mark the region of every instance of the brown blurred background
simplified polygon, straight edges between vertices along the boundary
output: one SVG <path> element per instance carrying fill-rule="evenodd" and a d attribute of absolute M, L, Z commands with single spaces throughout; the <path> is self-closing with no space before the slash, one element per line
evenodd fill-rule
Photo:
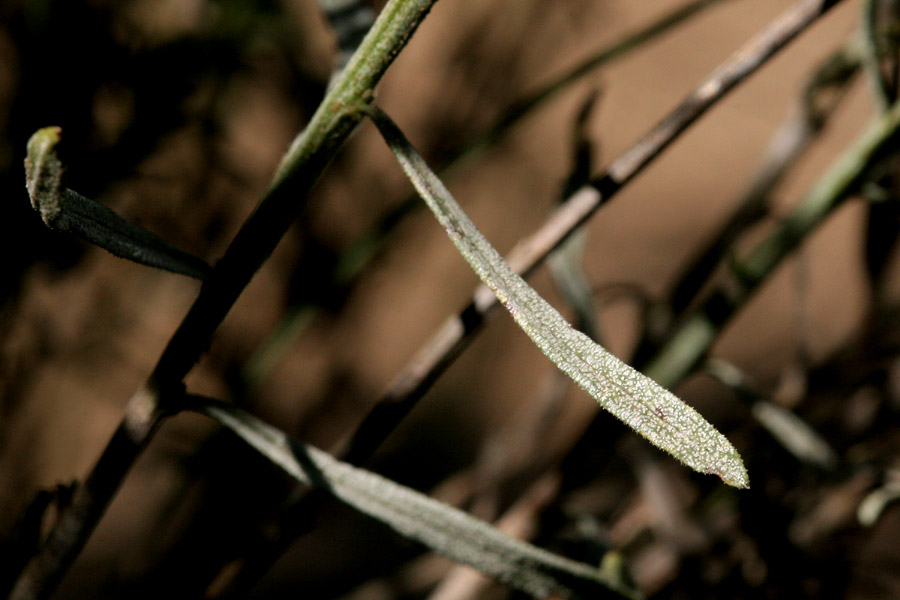
<path fill-rule="evenodd" d="M 194 281 L 125 262 L 44 227 L 27 202 L 22 167 L 26 138 L 40 126 L 61 125 L 69 186 L 214 263 L 266 188 L 281 155 L 315 108 L 330 74 L 335 41 L 313 0 L 129 0 L 6 0 L 0 7 L 0 189 L 3 197 L 0 343 L 0 537 L 6 540 L 35 491 L 80 477 L 92 466 L 121 417 L 125 401 L 143 381 L 199 289 Z M 239 402 L 259 416 L 312 444 L 330 449 L 349 434 L 397 373 L 442 321 L 465 305 L 477 280 L 429 214 L 419 210 L 401 221 L 355 283 L 341 289 L 327 283 L 343 250 L 409 195 L 410 187 L 370 125 L 364 125 L 329 169 L 305 211 L 239 301 L 187 385 L 193 391 Z M 725 493 L 733 522 L 723 526 L 736 573 L 716 578 L 717 544 L 688 552 L 661 534 L 650 502 L 641 530 L 662 546 L 626 534 L 637 582 L 660 597 L 887 598 L 899 595 L 898 509 L 888 510 L 872 529 L 856 523 L 855 506 L 896 465 L 898 403 L 887 382 L 856 381 L 803 398 L 798 408 L 854 468 L 838 477 L 813 473 L 773 442 L 728 389 L 696 375 L 676 391 L 730 436 L 749 461 L 752 489 L 739 498 L 648 448 L 652 460 L 674 482 L 687 512 Z M 285 478 L 201 417 L 182 416 L 167 423 L 137 465 L 59 593 L 58 598 L 199 597 L 221 566 L 240 554 L 248 535 L 283 502 L 290 487 Z M 624 282 L 658 298 L 704 240 L 715 233 L 746 188 L 778 123 L 790 112 L 812 68 L 857 30 L 860 2 L 845 2 L 702 119 L 645 173 L 595 216 L 586 230 L 585 270 L 596 289 Z M 586 96 L 601 90 L 588 130 L 599 155 L 594 172 L 630 146 L 719 63 L 790 4 L 776 0 L 727 0 L 583 79 L 520 124 L 484 155 L 453 171 L 448 186 L 501 253 L 539 226 L 553 207 L 571 167 L 569 130 Z M 376 98 L 435 165 L 491 124 L 504 107 L 581 59 L 684 3 L 680 1 L 442 0 L 387 75 Z M 772 391 L 860 338 L 873 297 L 862 266 L 864 204 L 852 201 L 835 215 L 776 274 L 724 333 L 714 349 Z M 427 396 L 368 466 L 426 492 L 479 460 L 499 433 L 539 417 L 556 370 L 504 314 L 493 321 Z M 252 597 L 369 598 L 424 597 L 448 565 L 438 560 L 409 563 L 421 550 L 342 508 L 328 508 L 314 533 L 298 543 L 254 589 Z M 823 137 L 776 192 L 770 217 L 739 244 L 745 249 L 789 208 L 869 119 L 875 107 L 862 77 L 844 99 Z M 613 532 L 645 499 L 627 441 L 614 446 L 582 509 Z M 250 387 L 241 373 L 291 308 L 312 301 L 323 308 L 259 384 Z M 571 389 L 541 445 L 546 457 L 557 457 L 595 412 L 594 402 Z M 611 350 L 627 359 L 637 340 L 641 314 L 633 298 L 619 296 L 599 312 Z M 543 268 L 532 279 L 538 290 L 566 311 Z M 534 441 L 508 434 L 499 445 L 508 456 Z"/>

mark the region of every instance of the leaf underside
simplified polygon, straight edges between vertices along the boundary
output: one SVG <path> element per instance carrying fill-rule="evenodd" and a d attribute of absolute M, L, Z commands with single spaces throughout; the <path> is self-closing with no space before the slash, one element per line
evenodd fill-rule
<path fill-rule="evenodd" d="M 749 487 L 748 477 L 741 458 L 731 443 L 697 412 L 663 387 L 624 363 L 571 325 L 512 269 L 479 231 L 446 188 L 387 115 L 376 107 L 365 107 L 407 175 L 461 253 L 486 285 L 491 288 L 519 325 L 545 354 L 603 407 L 655 445 L 697 471 L 717 475 L 727 484 L 741 488 Z"/>
<path fill-rule="evenodd" d="M 486 575 L 539 598 L 555 595 L 570 598 L 639 598 L 640 594 L 622 581 L 618 574 L 603 567 L 598 568 L 557 555 L 506 535 L 490 525 L 459 510 L 378 475 L 342 462 L 322 451 L 294 440 L 284 433 L 232 405 L 208 399 L 197 399 L 196 410 L 215 419 L 233 431 L 246 442 L 301 483 L 322 489 L 356 510 L 378 520 L 407 538 L 417 541 L 455 561 L 474 567 Z"/>

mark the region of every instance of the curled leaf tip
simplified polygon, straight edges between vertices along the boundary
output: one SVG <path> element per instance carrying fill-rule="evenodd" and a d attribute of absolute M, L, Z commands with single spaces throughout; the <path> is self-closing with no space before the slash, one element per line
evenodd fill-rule
<path fill-rule="evenodd" d="M 104 205 L 80 195 L 62 185 L 64 168 L 56 152 L 61 138 L 61 127 L 46 127 L 35 132 L 27 143 L 27 157 L 25 161 L 26 185 L 33 208 L 39 212 L 44 223 L 52 229 L 72 234 L 100 247 L 119 257 L 142 264 L 199 279 L 205 279 L 213 269 L 201 259 L 180 249 L 150 232 L 126 220 Z"/>
<path fill-rule="evenodd" d="M 27 144 L 28 157 L 37 156 L 43 154 L 49 149 L 59 142 L 61 135 L 61 128 L 57 126 L 41 128 L 32 135 Z"/>
<path fill-rule="evenodd" d="M 32 207 L 40 212 L 47 224 L 58 216 L 60 209 L 57 201 L 60 190 L 63 168 L 55 152 L 56 146 L 60 143 L 61 133 L 61 127 L 44 127 L 34 133 L 27 143 L 27 156 L 25 160 L 26 180 L 26 187 L 30 197 Z"/>

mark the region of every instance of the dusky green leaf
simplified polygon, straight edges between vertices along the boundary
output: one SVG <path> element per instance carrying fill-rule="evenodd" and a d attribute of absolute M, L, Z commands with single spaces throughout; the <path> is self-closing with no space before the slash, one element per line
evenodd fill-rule
<path fill-rule="evenodd" d="M 749 487 L 748 477 L 741 458 L 731 443 L 696 411 L 660 385 L 619 360 L 601 346 L 573 327 L 511 268 L 480 232 L 399 129 L 383 111 L 372 105 L 360 108 L 371 117 L 407 175 L 461 253 L 485 284 L 491 288 L 519 325 L 545 354 L 603 407 L 655 445 L 697 471 L 717 475 L 727 484 L 741 488 Z"/>
<path fill-rule="evenodd" d="M 595 567 L 557 555 L 506 535 L 490 525 L 457 509 L 376 474 L 345 463 L 320 450 L 295 440 L 283 432 L 230 404 L 205 398 L 193 398 L 196 410 L 211 417 L 230 429 L 251 446 L 299 482 L 321 489 L 358 511 L 380 521 L 405 537 L 419 542 L 453 560 L 474 567 L 484 574 L 539 598 L 555 595 L 580 598 L 639 598 L 640 594 L 622 580 L 619 572 L 611 567 Z"/>
<path fill-rule="evenodd" d="M 71 234 L 100 247 L 116 256 L 142 264 L 202 280 L 211 273 L 211 267 L 202 260 L 123 218 L 109 208 L 62 186 L 64 168 L 56 151 L 61 140 L 61 129 L 57 127 L 45 127 L 34 133 L 27 144 L 26 171 L 26 186 L 34 209 L 39 212 L 46 225 L 52 229 Z"/>

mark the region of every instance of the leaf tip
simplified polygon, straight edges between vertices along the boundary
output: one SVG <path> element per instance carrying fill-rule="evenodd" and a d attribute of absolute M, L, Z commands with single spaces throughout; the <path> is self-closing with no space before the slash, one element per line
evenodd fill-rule
<path fill-rule="evenodd" d="M 49 224 L 58 214 L 58 197 L 63 168 L 55 153 L 55 149 L 61 138 L 61 127 L 46 127 L 35 132 L 27 142 L 27 155 L 25 160 L 26 182 L 26 188 L 30 196 L 32 207 L 40 212 L 45 221 Z"/>
<path fill-rule="evenodd" d="M 740 457 L 736 456 L 730 461 L 720 469 L 709 469 L 707 473 L 716 475 L 726 484 L 739 489 L 749 489 L 749 478 L 746 470 Z"/>

